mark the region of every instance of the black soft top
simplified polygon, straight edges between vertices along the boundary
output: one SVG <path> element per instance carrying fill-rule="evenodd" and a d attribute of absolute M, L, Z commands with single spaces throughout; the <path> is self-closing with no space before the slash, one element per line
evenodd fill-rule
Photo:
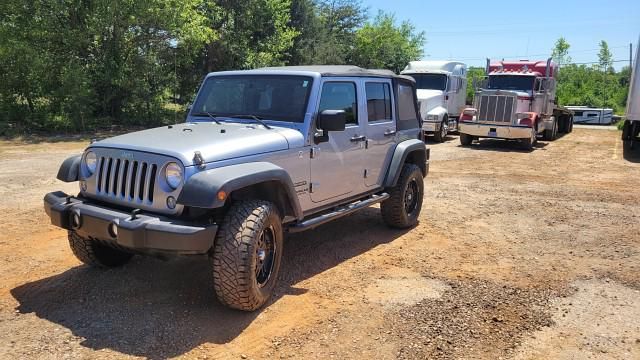
<path fill-rule="evenodd" d="M 356 66 L 346 65 L 304 65 L 302 66 L 266 67 L 257 70 L 269 70 L 292 71 L 303 71 L 319 73 L 322 77 L 337 77 L 341 76 L 354 77 L 373 77 L 398 78 L 414 82 L 414 79 L 408 76 L 400 75 L 395 74 L 393 71 L 384 69 L 367 69 Z"/>

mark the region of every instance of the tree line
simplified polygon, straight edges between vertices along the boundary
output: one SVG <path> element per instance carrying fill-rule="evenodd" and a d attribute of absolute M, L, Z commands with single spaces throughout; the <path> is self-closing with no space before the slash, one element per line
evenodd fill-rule
<path fill-rule="evenodd" d="M 629 66 L 622 67 L 620 71 L 616 71 L 613 66 L 614 60 L 609 47 L 606 41 L 600 41 L 597 60 L 592 63 L 583 64 L 573 63 L 570 55 L 570 44 L 561 36 L 556 42 L 551 50 L 551 57 L 560 67 L 558 74 L 556 94 L 559 104 L 565 106 L 586 106 L 598 108 L 612 108 L 615 114 L 624 114 L 627 99 L 631 70 Z M 470 67 L 468 71 L 469 80 L 467 90 L 467 102 L 471 104 L 474 94 L 473 79 L 479 79 L 485 75 L 485 69 L 481 67 Z"/>
<path fill-rule="evenodd" d="M 208 72 L 233 69 L 248 69 L 268 66 L 318 64 L 351 64 L 372 68 L 386 68 L 399 72 L 409 61 L 421 58 L 425 35 L 407 21 L 400 22 L 391 14 L 380 12 L 372 17 L 359 0 L 106 0 L 102 1 L 80 0 L 6 0 L 0 3 L 0 90 L 0 134 L 35 132 L 90 131 L 115 125 L 132 126 L 151 126 L 182 119 L 187 104 L 192 101 L 199 84 Z"/>

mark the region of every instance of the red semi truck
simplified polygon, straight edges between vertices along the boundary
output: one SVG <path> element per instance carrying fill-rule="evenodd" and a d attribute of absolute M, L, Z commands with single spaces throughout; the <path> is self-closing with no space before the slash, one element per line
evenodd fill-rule
<path fill-rule="evenodd" d="M 530 60 L 492 62 L 487 60 L 486 72 L 488 76 L 476 89 L 474 107 L 465 109 L 460 117 L 459 131 L 461 144 L 465 147 L 480 138 L 494 138 L 519 140 L 527 150 L 532 148 L 540 135 L 547 141 L 555 140 L 559 133 L 570 133 L 573 127 L 573 113 L 568 109 L 557 105 L 556 94 L 556 80 L 559 67 L 549 58 L 547 61 L 528 61 Z"/>

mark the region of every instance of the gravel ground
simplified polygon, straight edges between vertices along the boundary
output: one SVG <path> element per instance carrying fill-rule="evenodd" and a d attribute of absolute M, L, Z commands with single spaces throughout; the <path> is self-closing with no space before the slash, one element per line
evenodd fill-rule
<path fill-rule="evenodd" d="M 131 358 L 246 359 L 299 357 L 325 359 L 395 358 L 490 359 L 590 358 L 640 359 L 640 191 L 633 191 L 640 186 L 640 154 L 623 150 L 618 132 L 577 127 L 573 133 L 553 142 L 540 142 L 532 152 L 521 151 L 515 143 L 487 140 L 468 148 L 461 148 L 456 136 L 442 144 L 431 144 L 432 162 L 419 226 L 404 232 L 384 227 L 376 207 L 307 232 L 288 236 L 277 293 L 265 308 L 251 314 L 228 310 L 215 301 L 206 258 L 188 257 L 166 260 L 138 257 L 122 268 L 103 271 L 83 267 L 68 250 L 65 233 L 49 225 L 42 208 L 42 195 L 53 190 L 75 191 L 75 185 L 59 183 L 54 177 L 63 158 L 86 147 L 85 141 L 0 141 L 1 194 L 0 283 L 0 354 L 7 359 L 41 358 L 46 359 L 76 358 L 97 359 Z"/>

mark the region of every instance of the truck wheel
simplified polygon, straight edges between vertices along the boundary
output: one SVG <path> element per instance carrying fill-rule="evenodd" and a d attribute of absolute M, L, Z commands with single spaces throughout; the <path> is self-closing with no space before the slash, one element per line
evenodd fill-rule
<path fill-rule="evenodd" d="M 76 258 L 85 264 L 90 266 L 104 268 L 115 267 L 123 265 L 129 261 L 132 258 L 133 254 L 119 250 L 94 240 L 82 237 L 73 231 L 68 231 L 68 238 L 71 249 Z"/>
<path fill-rule="evenodd" d="M 573 116 L 570 116 L 569 119 L 568 129 L 567 133 L 571 133 L 573 129 L 574 122 L 573 121 Z"/>
<path fill-rule="evenodd" d="M 396 228 L 407 228 L 416 225 L 418 220 L 422 205 L 424 192 L 424 186 L 422 173 L 419 167 L 414 164 L 404 164 L 400 176 L 396 185 L 389 190 L 390 197 L 381 203 L 381 212 L 384 222 L 389 226 Z"/>
<path fill-rule="evenodd" d="M 434 140 L 439 143 L 444 142 L 448 133 L 448 117 L 445 115 L 443 120 L 439 131 L 434 133 Z"/>
<path fill-rule="evenodd" d="M 462 146 L 467 146 L 471 145 L 474 139 L 473 136 L 467 134 L 461 133 L 460 134 L 460 142 Z"/>
<path fill-rule="evenodd" d="M 536 128 L 532 128 L 532 134 L 531 138 L 523 139 L 521 140 L 523 149 L 530 151 L 534 148 L 533 147 L 537 141 L 537 133 L 535 129 Z"/>
<path fill-rule="evenodd" d="M 545 141 L 553 141 L 557 137 L 558 125 L 558 120 L 554 120 L 552 129 L 545 129 L 543 132 L 543 136 Z"/>
<path fill-rule="evenodd" d="M 270 297 L 276 284 L 281 261 L 283 245 L 283 234 L 280 214 L 275 205 L 271 202 L 259 200 L 237 201 L 228 210 L 219 228 L 212 254 L 210 255 L 213 274 L 213 284 L 217 298 L 223 304 L 232 308 L 247 311 L 253 311 L 265 304 Z"/>
<path fill-rule="evenodd" d="M 622 140 L 630 140 L 631 138 L 631 130 L 632 130 L 630 125 L 631 125 L 629 121 L 625 121 L 623 125 L 622 134 Z"/>

